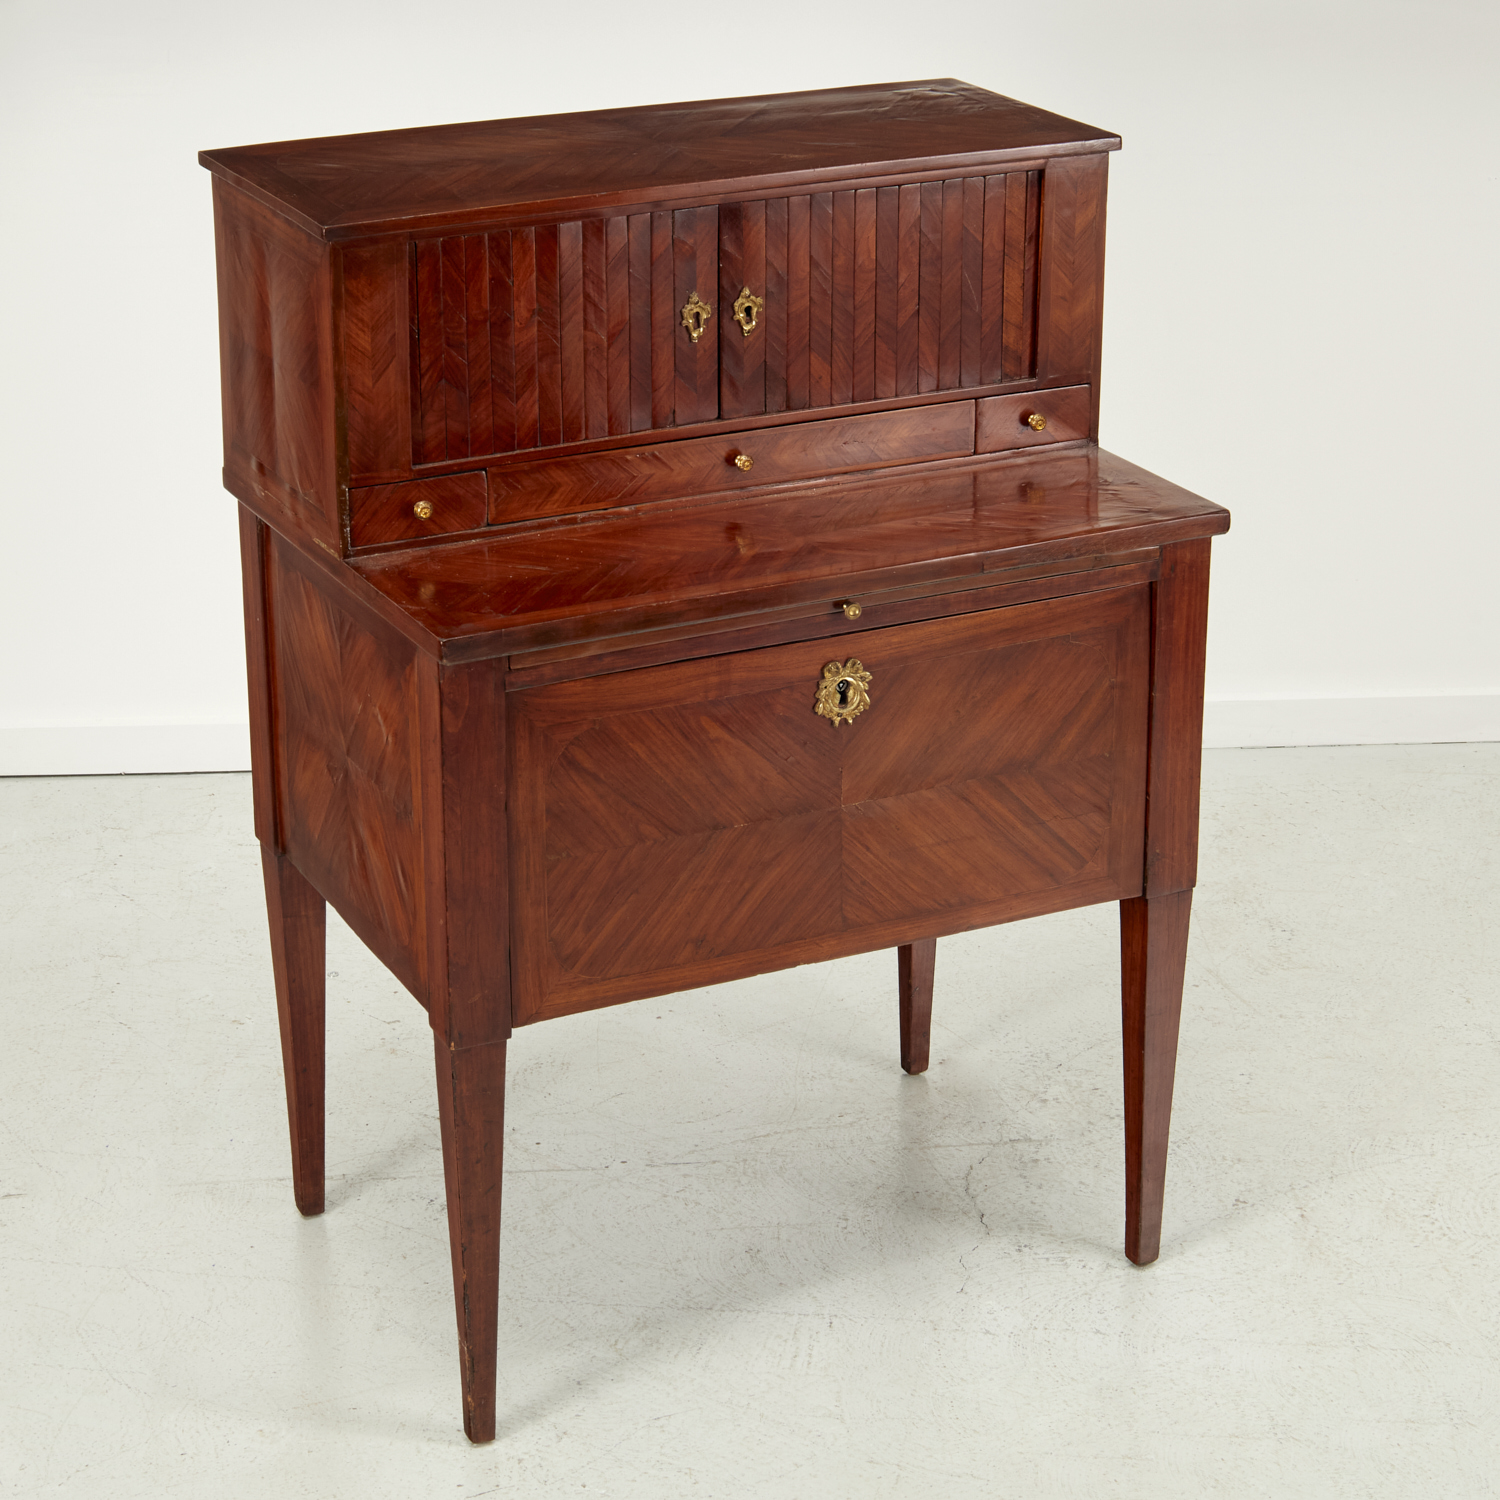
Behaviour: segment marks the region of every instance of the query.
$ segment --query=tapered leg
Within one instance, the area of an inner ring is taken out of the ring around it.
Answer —
[[[1188,890],[1121,901],[1122,1000],[1126,1155],[1126,1254],[1135,1264],[1146,1265],[1159,1254],[1167,1150],[1192,892]]]
[[[295,1201],[302,1215],[321,1214],[324,1205],[325,988],[326,902],[287,859],[262,844],[262,855],[292,1152]]]
[[[901,1067],[909,1074],[920,1074],[928,1069],[936,944],[935,938],[898,946],[898,965]]]
[[[437,1077],[448,1216],[460,1352],[465,1432],[473,1443],[489,1442],[494,1439],[498,1319],[499,1247],[506,1042],[500,1041],[457,1050],[435,1035]]]

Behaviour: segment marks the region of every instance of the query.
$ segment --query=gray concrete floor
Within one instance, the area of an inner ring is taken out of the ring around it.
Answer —
[[[1115,911],[1101,907],[940,942],[931,1072],[908,1080],[897,1067],[894,955],[879,954],[539,1025],[514,1038],[508,1108],[499,1441],[475,1450],[462,1437],[431,1053],[420,1009],[337,922],[330,928],[329,1212],[304,1222],[292,1206],[273,998],[246,777],[217,775],[0,782],[0,915],[5,933],[0,1071],[0,1494],[96,1497],[801,1497],[1492,1496],[1500,1466],[1500,1009],[1496,1008],[1500,745],[1212,752],[1205,771],[1205,848],[1189,963],[1162,1258],[1144,1271],[1124,1261]]]

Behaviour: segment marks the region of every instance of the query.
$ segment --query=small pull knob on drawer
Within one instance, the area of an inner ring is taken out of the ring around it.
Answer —
[[[434,508],[431,502],[425,499],[416,501],[413,507],[413,513],[419,520],[427,520],[431,518],[434,512]]]
[[[1040,432],[1046,429],[1047,423],[1045,416],[1040,413],[1033,412],[1025,417],[1026,425],[1034,431]]]
[[[753,460],[748,454],[740,453],[734,457],[733,462],[735,467],[742,471],[749,471],[753,465]]]
[[[859,619],[863,611],[861,605],[856,601],[851,599],[842,602],[841,607],[845,616],[851,620]]]

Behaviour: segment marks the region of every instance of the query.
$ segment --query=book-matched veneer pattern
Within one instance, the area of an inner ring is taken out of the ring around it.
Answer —
[[[1073,902],[1114,899],[1140,889],[1146,745],[1130,728],[1145,715],[1149,658],[1149,589],[1139,587],[855,634],[839,645],[874,674],[873,705],[844,732],[809,712],[827,646],[818,640],[520,691],[509,698],[514,799],[510,825],[513,888],[537,893],[515,915],[515,1023],[962,930]]]

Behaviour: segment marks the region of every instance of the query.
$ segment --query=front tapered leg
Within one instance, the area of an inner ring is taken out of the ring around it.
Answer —
[[[1126,1155],[1126,1255],[1138,1265],[1149,1264],[1159,1256],[1164,1182],[1192,893],[1191,889],[1164,895],[1121,901],[1122,1000]]]
[[[287,858],[261,845],[292,1152],[295,1201],[301,1213],[312,1216],[324,1209],[325,1011],[325,952],[326,906],[324,900]]]
[[[498,1324],[499,1245],[506,1045],[504,1041],[457,1049],[435,1035],[437,1078],[448,1217],[459,1340],[465,1431],[472,1443],[488,1442],[494,1439]]]
[[[909,1074],[920,1074],[928,1069],[935,960],[936,938],[898,946],[898,969],[901,1067]]]

